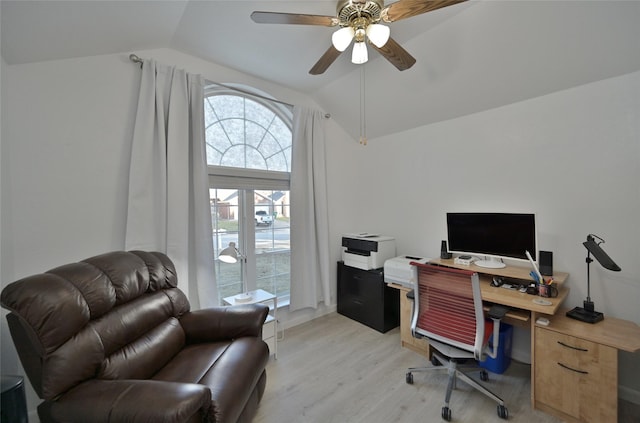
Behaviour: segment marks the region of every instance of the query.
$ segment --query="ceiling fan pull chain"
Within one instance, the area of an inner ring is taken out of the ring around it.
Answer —
[[[367,145],[366,130],[366,101],[365,94],[366,96],[365,75],[365,65],[361,66],[360,81],[360,138],[359,142],[363,145]]]

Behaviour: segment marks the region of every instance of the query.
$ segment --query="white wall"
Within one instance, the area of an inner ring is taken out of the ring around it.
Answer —
[[[537,213],[540,249],[554,251],[554,269],[570,273],[568,306],[581,305],[586,295],[586,250],[581,244],[591,232],[607,240],[603,248],[623,269],[618,273],[605,270],[595,261],[591,266],[591,296],[598,310],[612,316],[640,323],[640,257],[638,245],[640,226],[637,221],[640,211],[640,71],[492,110],[403,132],[370,141],[367,146],[332,142],[330,196],[332,216],[338,232],[373,231],[397,237],[398,253],[435,257],[439,255],[440,241],[446,238],[445,215],[446,211],[532,211]],[[620,384],[640,394],[640,354],[621,354]]]
[[[114,56],[108,58],[93,58],[39,63],[21,66],[4,66],[2,100],[3,125],[2,130],[2,286],[21,277],[47,270],[55,266],[123,247],[128,169],[128,155],[130,132],[137,99],[136,94],[138,83],[136,68],[122,58]],[[19,366],[16,370],[17,358],[8,333],[3,310],[2,341],[2,374],[24,373]],[[35,407],[39,402],[29,383],[25,382],[30,420],[35,419]]]

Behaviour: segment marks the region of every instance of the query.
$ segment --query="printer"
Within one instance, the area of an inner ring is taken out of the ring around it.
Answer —
[[[414,262],[425,264],[431,259],[405,255],[386,260],[384,264],[384,281],[387,283],[395,283],[413,289],[417,282],[417,268],[409,263]]]
[[[342,238],[342,259],[345,265],[364,270],[368,270],[382,268],[386,260],[396,255],[396,246],[394,237],[382,236],[376,234],[361,233],[357,234],[345,234]]]

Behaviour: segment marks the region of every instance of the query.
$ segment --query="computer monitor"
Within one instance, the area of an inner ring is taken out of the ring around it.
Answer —
[[[471,213],[447,213],[447,235],[450,252],[475,256],[480,256],[480,260],[474,262],[477,266],[491,268],[499,268],[506,267],[502,259],[528,261],[526,250],[537,262],[537,241],[536,218],[535,213],[518,213],[475,212]]]

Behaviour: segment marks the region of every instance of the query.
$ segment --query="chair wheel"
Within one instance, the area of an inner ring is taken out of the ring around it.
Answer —
[[[411,372],[407,372],[409,373],[406,373],[406,383],[409,384],[413,384],[413,376]]]
[[[442,408],[442,412],[441,415],[443,419],[447,421],[451,421],[452,417],[452,413],[450,408],[446,406]]]
[[[487,382],[489,379],[488,372],[484,370],[481,370],[480,373],[480,378],[483,382]]]
[[[508,419],[508,412],[507,408],[503,405],[498,405],[497,408],[497,413],[500,419]]]

